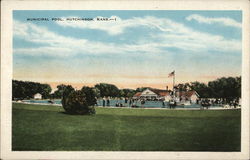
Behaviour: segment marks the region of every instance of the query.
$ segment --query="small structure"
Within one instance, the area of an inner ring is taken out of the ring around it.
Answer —
[[[42,99],[42,95],[40,93],[36,93],[33,97],[35,99]]]
[[[179,99],[180,102],[185,102],[189,101],[191,103],[196,103],[199,98],[199,96],[197,92],[192,90],[188,91],[184,91],[178,92],[176,94]]]
[[[153,91],[151,91],[153,90],[148,88],[142,92],[140,96],[141,99],[148,99],[152,100],[157,98],[158,96],[158,94]]]

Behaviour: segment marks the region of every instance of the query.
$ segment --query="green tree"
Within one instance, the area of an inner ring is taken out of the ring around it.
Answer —
[[[50,93],[52,90],[50,86],[51,85],[46,84],[42,84],[42,86],[41,84],[39,88],[40,90],[39,94],[40,92],[44,98],[49,98],[50,97]]]
[[[86,100],[89,106],[90,105],[94,105],[98,102],[96,102],[96,96],[97,98],[94,88],[89,87],[85,86],[83,86],[81,90],[85,95],[86,96]]]
[[[71,114],[78,114],[82,115],[91,114],[95,114],[95,109],[92,105],[95,99],[93,97],[95,96],[90,94],[95,93],[90,91],[92,90],[88,89],[90,88],[85,87],[81,90],[75,91],[71,91],[68,95],[64,94],[62,102],[63,108],[64,108],[66,113]],[[89,95],[86,95],[87,92]]]
[[[129,97],[129,98],[133,97],[133,95],[137,92],[135,90],[131,89],[121,89],[120,92],[120,96],[123,97]]]
[[[150,87],[141,87],[139,88],[138,88],[134,91],[138,92],[142,92],[148,88]]]
[[[63,98],[63,95],[67,95],[72,91],[75,89],[70,85],[67,85],[61,84],[57,86],[57,89],[54,93],[55,98]]]
[[[217,98],[222,98],[226,100],[228,102],[232,100],[232,99],[239,98],[241,95],[241,77],[223,77],[216,80],[212,81],[211,80],[208,84],[209,88],[211,88],[212,94]]]
[[[96,97],[99,98],[101,97],[100,92],[100,90],[99,89],[94,87],[93,90],[95,94]]]
[[[20,99],[24,99],[26,97],[25,94],[25,88],[22,81],[13,80],[12,83],[12,95],[13,99],[15,98]]]
[[[195,81],[197,82],[191,82],[189,86],[191,90],[193,90],[197,92],[200,96],[202,98],[207,98],[211,97],[211,91],[209,87],[204,83],[199,82]]]
[[[177,91],[187,91],[191,89],[190,84],[188,83],[184,83],[186,84],[179,84],[175,87],[179,90]]]
[[[241,96],[241,77],[237,77],[235,78],[236,82],[236,87],[235,85],[236,93],[236,97],[240,98]]]
[[[104,97],[107,96],[105,97],[109,96],[114,97],[118,97],[120,92],[119,91],[119,90],[115,85],[111,84],[103,83],[99,83],[101,84],[96,84],[94,88],[98,89],[100,92],[100,97]]]
[[[43,98],[48,98],[50,94],[51,90],[51,89],[50,85],[46,84],[43,84],[35,82],[24,81],[12,80],[12,98],[15,99],[26,99],[33,98],[34,94],[38,93],[42,94]]]

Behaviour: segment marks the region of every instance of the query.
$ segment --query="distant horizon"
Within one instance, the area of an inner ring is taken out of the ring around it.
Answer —
[[[197,81],[205,83],[220,77],[235,77],[241,75],[242,57],[242,12],[233,10],[227,11],[222,10],[218,11],[166,10],[81,10],[13,10],[13,79],[31,81],[52,84],[53,88],[56,84],[65,83],[70,83],[79,88],[81,84],[94,85],[100,82],[114,84],[120,88],[136,88],[142,86],[151,86],[155,88],[165,88],[167,85],[172,88],[172,78],[168,78],[168,74],[175,70],[176,72],[176,83],[181,83]],[[92,20],[72,20],[72,18],[84,18]],[[59,17],[60,21],[52,20]],[[44,18],[47,20],[40,20]]]
[[[173,87],[173,83],[165,84],[165,86],[164,87],[164,82],[162,85],[156,84],[140,85],[136,85],[132,87],[130,86],[125,87],[118,84],[111,83],[107,82],[100,82],[92,84],[83,83],[79,82],[80,83],[68,82],[42,82],[27,80],[13,79],[11,80],[25,81],[38,83],[45,84],[49,84],[51,86],[52,90],[56,90],[58,85],[62,85],[60,84],[66,85],[70,85],[74,88],[80,90],[83,86],[94,87],[94,85],[102,83],[111,84],[116,86],[120,89],[134,89],[134,90],[138,88],[146,87],[158,89],[166,89],[167,85],[169,90],[170,88],[170,91]],[[212,79],[206,82],[202,82],[197,80],[196,81],[180,82],[175,82],[175,85],[189,83],[194,82],[198,82],[207,84],[209,81],[213,81],[224,77],[226,78],[231,77],[241,77],[241,75],[237,76],[224,76],[218,77],[214,79]]]

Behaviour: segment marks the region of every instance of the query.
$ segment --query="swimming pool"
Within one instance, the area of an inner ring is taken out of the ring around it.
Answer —
[[[167,102],[164,103],[164,106],[162,101],[145,101],[145,104],[143,106],[145,108],[170,108]],[[142,106],[141,102],[139,101],[133,101],[135,102],[130,104],[128,100],[126,104],[125,101],[126,100],[110,100],[110,104],[109,106],[116,106],[117,102],[118,103],[122,104],[123,107],[131,107],[132,104],[134,104],[139,107],[143,107]],[[201,108],[201,105],[199,104],[193,104],[189,105],[177,105],[176,108]],[[102,100],[98,100],[97,102],[97,106],[103,106],[103,102]],[[211,106],[208,108],[224,108],[221,106]],[[107,101],[105,101],[105,107],[109,107],[107,106]]]
[[[139,107],[142,107],[141,102],[139,101],[135,101],[132,103],[128,103],[130,102],[128,100],[126,104],[125,101],[126,100],[110,100],[110,102],[109,106],[107,106],[107,101],[105,101],[105,107],[106,107],[115,107],[117,103],[122,104],[123,107],[131,107],[132,104],[133,104]],[[166,103],[163,105],[162,101],[145,101],[145,104],[143,106],[145,108],[169,108],[169,105]],[[52,104],[48,101],[50,100],[23,100],[23,102],[41,104]],[[190,105],[181,105],[175,107],[177,108],[201,108],[201,105],[197,104],[192,104]],[[61,100],[59,99],[55,100],[51,100],[53,101],[53,104],[61,105]],[[97,100],[97,106],[103,106],[103,100]],[[222,106],[210,106],[210,108],[222,108]]]
[[[45,104],[52,104],[52,103],[49,102],[49,100],[23,100],[23,102],[32,103]],[[59,99],[57,100],[51,100],[53,101],[53,105],[54,104],[60,104],[61,106],[61,100]]]

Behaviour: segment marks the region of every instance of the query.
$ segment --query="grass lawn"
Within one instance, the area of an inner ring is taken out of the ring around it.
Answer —
[[[17,151],[240,151],[241,117],[241,110],[166,110],[152,109],[100,108],[96,108],[96,115],[89,116],[73,115],[69,115],[65,114],[63,108],[58,106],[53,106],[22,104],[13,103],[12,130],[12,150]]]

